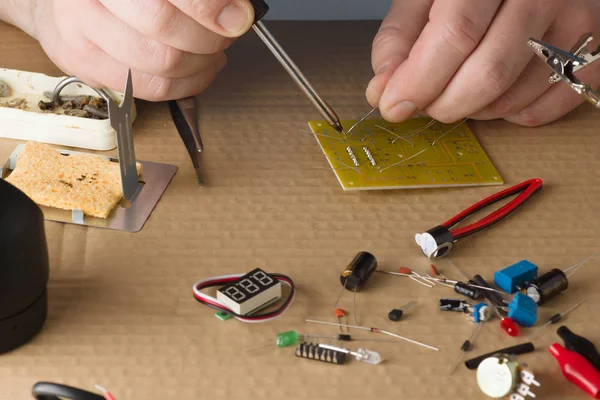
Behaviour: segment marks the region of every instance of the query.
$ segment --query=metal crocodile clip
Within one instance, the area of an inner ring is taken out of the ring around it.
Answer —
[[[531,38],[528,40],[528,45],[540,59],[541,59],[552,69],[553,73],[549,79],[549,83],[555,83],[561,80],[567,84],[576,92],[599,109],[600,107],[600,94],[593,90],[591,86],[579,80],[574,73],[595,61],[600,59],[600,47],[594,51],[588,51],[588,44],[593,38],[591,34],[586,34],[581,37],[572,49],[572,53],[559,49],[541,41]]]
[[[200,135],[198,126],[196,110],[196,102],[194,96],[182,99],[168,101],[169,108],[174,122],[180,136],[186,148],[191,159],[196,172],[198,185],[203,186],[204,182],[203,176],[201,172],[199,160],[200,154],[204,148]]]

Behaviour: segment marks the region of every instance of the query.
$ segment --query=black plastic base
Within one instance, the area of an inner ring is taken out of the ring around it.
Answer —
[[[44,291],[42,295],[32,304],[26,309],[20,313],[6,319],[0,320],[0,354],[8,352],[17,348],[28,342],[41,331],[46,319],[47,313],[47,291]]]

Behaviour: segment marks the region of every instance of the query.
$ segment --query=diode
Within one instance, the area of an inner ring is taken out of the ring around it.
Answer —
[[[531,338],[539,332],[544,328],[551,324],[555,324],[559,322],[562,318],[563,317],[572,311],[573,311],[586,301],[587,300],[583,300],[581,301],[562,313],[558,313],[551,317],[548,322],[547,322],[531,334],[530,333],[529,338]]]
[[[358,326],[350,325],[346,325],[347,327],[352,328],[358,329],[365,330],[375,333],[379,333],[394,337],[403,340],[407,341],[411,343],[437,351],[439,351],[439,349],[435,347],[407,338],[378,328],[372,327]],[[321,321],[306,319],[305,322],[335,326],[339,326],[340,324],[323,321]]]
[[[377,268],[377,259],[370,253],[363,251],[358,253],[343,271],[340,277],[341,284],[343,285],[342,289],[335,302],[334,308],[336,309],[344,289],[349,290],[354,292],[353,301],[353,313],[355,322],[358,324],[356,313],[356,292],[362,288]]]
[[[319,347],[322,348],[334,351],[354,355],[357,361],[358,361],[370,364],[378,364],[381,362],[381,358],[380,354],[374,351],[369,350],[362,348],[360,348],[355,352],[339,347],[323,344],[319,344]]]
[[[471,336],[466,340],[463,343],[460,349],[460,351],[459,355],[456,360],[452,365],[449,372],[451,374],[453,373],[458,365],[462,359],[465,353],[470,350],[472,344],[480,330],[482,326],[482,324],[478,324]]]
[[[568,278],[594,256],[594,253],[581,262],[570,267],[564,270],[557,269],[553,269],[546,273],[538,277],[529,283],[526,288],[527,295],[535,301],[539,305],[541,305],[565,291],[568,287],[569,282]]]

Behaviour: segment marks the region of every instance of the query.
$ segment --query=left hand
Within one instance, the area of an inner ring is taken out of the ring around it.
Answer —
[[[450,123],[465,118],[484,120],[502,118],[524,126],[537,126],[551,122],[563,116],[584,102],[583,98],[563,83],[549,84],[548,79],[552,71],[526,44],[531,36],[568,52],[583,33],[594,33],[594,40],[591,45],[597,47],[600,34],[600,0],[393,0],[392,6],[374,41],[372,59],[375,75],[367,90],[367,99],[372,106],[379,106],[382,116],[390,122],[402,122],[420,109],[441,122]],[[600,60],[577,72],[578,78],[596,88],[600,83]]]

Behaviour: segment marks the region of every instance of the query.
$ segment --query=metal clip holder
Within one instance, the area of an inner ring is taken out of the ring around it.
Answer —
[[[583,82],[575,76],[575,72],[583,68],[600,59],[600,45],[595,51],[588,51],[588,45],[593,39],[593,35],[588,33],[581,36],[569,53],[536,39],[530,38],[528,41],[528,45],[534,52],[541,59],[552,69],[553,73],[549,78],[549,82],[553,84],[561,80],[572,88],[576,92],[596,107],[600,109],[600,94],[593,89],[590,85]]]

